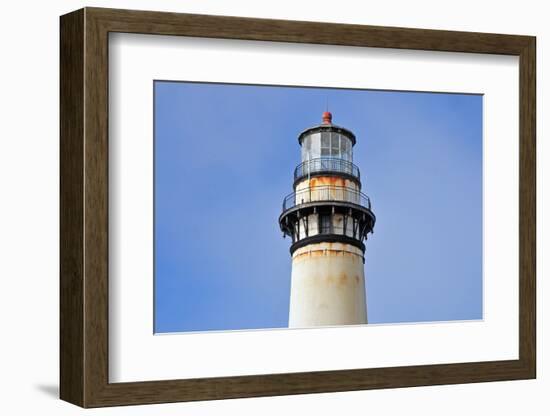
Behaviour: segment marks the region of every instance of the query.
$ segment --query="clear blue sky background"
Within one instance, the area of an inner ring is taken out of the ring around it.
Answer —
[[[283,239],[277,223],[283,197],[292,191],[293,170],[300,160],[297,133],[319,123],[327,101],[335,123],[353,131],[357,137],[353,160],[361,170],[364,192],[370,196],[377,220],[374,232],[367,241],[365,269],[369,323],[388,323],[482,319],[482,96],[474,95],[186,83],[156,81],[155,89],[155,332],[166,332],[287,327],[288,321],[291,264],[289,239]]]

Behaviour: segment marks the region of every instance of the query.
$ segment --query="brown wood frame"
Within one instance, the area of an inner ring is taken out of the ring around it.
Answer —
[[[536,275],[536,182],[535,171],[536,37],[493,34],[262,19],[92,8],[85,8],[60,17],[60,58],[61,73],[60,106],[60,163],[60,205],[60,398],[83,407],[92,407],[340,391],[536,378]],[[278,374],[109,384],[108,375],[108,36],[109,32],[117,32],[357,46],[511,55],[519,56],[520,68],[520,144],[520,195],[519,334],[519,360]]]

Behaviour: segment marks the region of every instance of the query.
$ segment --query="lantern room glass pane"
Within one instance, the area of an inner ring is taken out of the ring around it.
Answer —
[[[335,158],[339,158],[340,156],[340,135],[336,133],[332,133],[331,136],[331,156]]]
[[[330,145],[331,139],[331,133],[329,132],[322,132],[321,135],[321,157],[330,157],[331,155],[331,143]]]
[[[310,152],[311,152],[311,136],[307,136],[303,138],[302,143],[302,161],[308,160]]]
[[[301,156],[303,162],[313,159],[320,158],[320,133],[314,133],[303,137],[302,141],[302,145]]]
[[[347,137],[341,134],[340,139],[341,158],[347,161],[352,161],[352,145],[351,140]]]
[[[311,142],[310,143],[310,150],[309,159],[313,159],[315,159],[319,158],[321,154],[320,147],[320,133],[314,133],[309,136]],[[308,160],[307,158],[303,161]]]
[[[330,139],[331,133],[329,132],[322,132],[321,135],[321,148],[330,148]]]

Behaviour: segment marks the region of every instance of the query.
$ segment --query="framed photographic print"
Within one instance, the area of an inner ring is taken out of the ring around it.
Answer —
[[[535,37],[90,8],[61,16],[61,399],[89,407],[526,379],[536,376],[535,293]]]

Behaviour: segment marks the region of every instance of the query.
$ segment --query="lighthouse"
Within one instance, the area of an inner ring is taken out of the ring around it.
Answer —
[[[321,124],[307,129],[297,136],[301,150],[301,162],[294,170],[293,192],[284,198],[282,212],[279,218],[279,225],[284,235],[290,237],[292,242],[290,249],[292,260],[289,327],[298,328],[320,326],[367,324],[367,316],[364,265],[365,261],[365,242],[367,235],[373,231],[375,220],[369,198],[361,192],[362,186],[359,168],[353,164],[353,148],[356,143],[356,137],[351,131],[332,123],[332,114],[328,111],[323,113]]]

